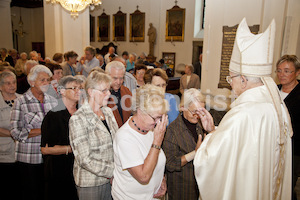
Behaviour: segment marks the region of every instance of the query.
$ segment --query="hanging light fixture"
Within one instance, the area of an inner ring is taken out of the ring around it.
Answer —
[[[15,32],[18,36],[23,37],[24,37],[26,33],[23,29],[23,24],[24,24],[22,20],[21,7],[20,8],[20,18],[18,23],[19,29],[16,29]]]
[[[87,6],[90,6],[91,11],[92,10],[95,8],[93,7],[99,5],[102,3],[101,0],[46,0],[47,2],[56,3],[60,3],[63,8],[69,11],[70,11],[71,16],[75,18],[77,17],[79,12],[84,10]]]

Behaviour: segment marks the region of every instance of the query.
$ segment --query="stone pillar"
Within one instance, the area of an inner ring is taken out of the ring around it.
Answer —
[[[13,47],[12,28],[11,14],[11,10],[10,6],[11,0],[1,0],[0,3],[0,23],[1,31],[0,44],[0,48],[12,49]]]
[[[59,3],[52,4],[47,2],[44,0],[44,16],[45,38],[45,52],[46,56],[51,57],[57,52],[62,53],[73,50],[81,57],[84,53],[84,48],[90,45],[90,41],[89,14],[89,10],[88,6],[83,12],[79,13],[79,16],[76,18],[71,17],[70,12],[65,10]]]

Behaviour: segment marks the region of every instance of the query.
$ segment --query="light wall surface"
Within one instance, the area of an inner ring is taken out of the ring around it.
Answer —
[[[9,49],[13,48],[12,30],[11,19],[10,4],[11,0],[1,0],[0,3],[0,25],[1,29],[0,34],[0,48],[4,48]]]
[[[221,60],[222,40],[222,26],[233,26],[239,23],[245,17],[249,26],[260,24],[260,29],[259,33],[264,32],[271,22],[272,19],[275,19],[276,27],[273,68],[275,72],[275,62],[285,53],[296,54],[298,36],[299,30],[300,12],[296,11],[300,4],[300,1],[294,0],[262,0],[241,0],[237,1],[231,0],[208,0],[206,7],[206,16],[204,35],[203,58],[201,88],[203,93],[207,95],[211,101],[211,105],[224,105],[224,103],[230,104],[234,99],[234,97],[229,89],[222,89],[218,88],[220,73]],[[286,24],[286,20],[291,20],[290,24]],[[276,76],[273,72],[272,76],[276,81]],[[286,29],[290,29],[288,35]]]
[[[113,15],[118,12],[120,6],[122,12],[127,14],[126,35],[126,41],[118,41],[113,43],[118,46],[118,54],[122,54],[123,51],[133,52],[139,55],[143,52],[149,54],[149,46],[147,32],[149,27],[149,23],[152,23],[157,32],[157,37],[154,49],[154,55],[158,61],[162,56],[162,52],[172,52],[176,53],[176,59],[175,61],[176,65],[183,63],[185,64],[192,63],[192,41],[201,39],[199,38],[194,38],[194,27],[195,5],[195,0],[178,1],[178,6],[186,9],[185,23],[184,42],[165,42],[166,26],[166,11],[172,8],[175,4],[173,0],[157,0],[153,1],[145,0],[119,0],[109,1],[103,0],[101,6],[96,7],[94,11],[90,12],[91,15],[96,17],[102,14],[104,8],[106,14],[110,16],[110,39],[112,42],[113,34],[112,32],[113,28]],[[129,42],[129,35],[130,13],[133,13],[137,8],[138,5],[140,11],[145,13],[145,42]],[[92,42],[91,45],[100,49],[110,42]],[[199,9],[201,4],[197,0]],[[95,30],[97,29],[97,19],[96,21]]]

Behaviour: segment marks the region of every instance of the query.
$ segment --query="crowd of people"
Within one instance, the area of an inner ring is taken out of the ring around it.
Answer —
[[[0,97],[0,167],[3,174],[1,188],[12,199],[116,199],[189,199],[290,199],[292,191],[292,174],[294,188],[300,171],[299,135],[300,95],[297,77],[300,73],[299,59],[293,55],[285,55],[277,62],[276,71],[280,83],[279,90],[274,88],[275,82],[269,77],[271,68],[265,59],[266,55],[250,47],[246,47],[250,52],[242,52],[245,32],[242,22],[238,29],[227,80],[238,97],[220,123],[216,123],[217,118],[205,109],[206,100],[200,89],[200,77],[194,73],[194,65],[186,65],[185,74],[180,81],[181,104],[166,90],[169,78],[165,67],[160,67],[147,63],[143,54],[137,58],[136,54],[124,52],[121,57],[117,55],[114,48],[110,47],[106,55],[97,55],[94,47],[89,46],[84,49],[84,56],[78,59],[77,52],[56,53],[52,58],[42,59],[36,51],[29,52],[29,60],[26,53],[21,53],[19,59],[17,52],[13,51],[12,57],[5,48],[1,48]],[[262,64],[249,59],[258,53],[257,57],[263,57],[258,62],[263,62],[268,69],[258,70],[252,66]],[[259,42],[255,35],[252,41]],[[293,157],[293,172],[290,164]]]

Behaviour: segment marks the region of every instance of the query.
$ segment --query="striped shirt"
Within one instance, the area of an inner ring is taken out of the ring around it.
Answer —
[[[16,150],[16,161],[32,164],[39,164],[43,162],[40,148],[41,140],[41,135],[34,137],[28,138],[31,129],[40,129],[43,120],[48,111],[49,111],[57,105],[56,99],[51,96],[44,94],[44,100],[43,104],[38,101],[34,96],[30,89],[16,100],[12,109],[11,116],[10,124],[11,128],[11,134],[13,138],[17,141]]]

